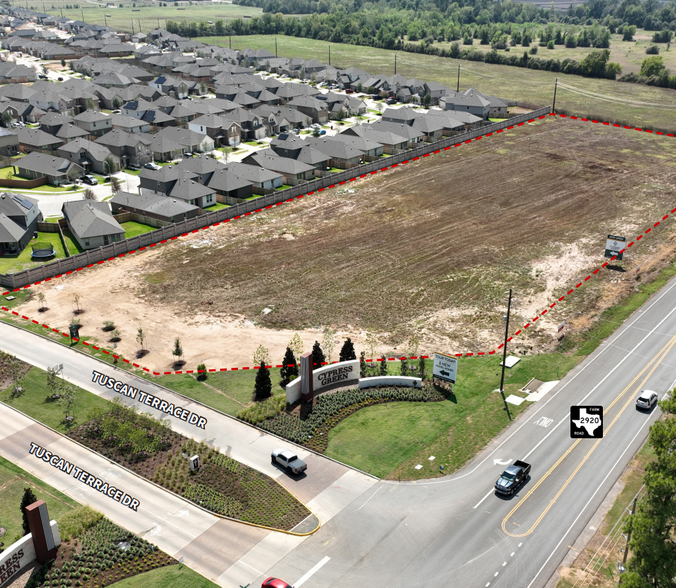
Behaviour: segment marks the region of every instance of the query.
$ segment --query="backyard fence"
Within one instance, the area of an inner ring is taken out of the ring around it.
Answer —
[[[331,188],[355,178],[362,178],[382,170],[391,168],[405,162],[416,160],[451,146],[467,142],[476,138],[505,128],[523,124],[528,121],[548,115],[552,108],[548,106],[507,120],[490,124],[480,128],[431,143],[427,143],[402,153],[355,167],[284,190],[276,191],[252,200],[163,227],[141,235],[43,265],[12,274],[4,275],[0,274],[0,285],[9,289],[17,289],[27,285],[79,271],[84,268],[105,262],[121,255],[149,248],[173,238],[198,231],[207,226],[242,217],[282,202],[289,201],[299,196]]]

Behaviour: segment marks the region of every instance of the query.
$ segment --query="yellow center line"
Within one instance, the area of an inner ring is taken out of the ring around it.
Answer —
[[[502,521],[502,528],[505,533],[513,537],[523,537],[532,533],[565,489],[598,446],[602,439],[597,440],[593,446],[579,464],[529,530],[522,534],[513,534],[507,530],[506,525],[508,520],[576,447],[583,439],[578,439],[571,446],[510,512]],[[642,388],[676,343],[676,334],[650,361],[634,378],[603,412],[604,416],[616,404],[645,372],[650,369],[648,374],[637,388]],[[606,426],[604,434],[608,432],[627,408],[633,399],[632,394],[607,428]]]

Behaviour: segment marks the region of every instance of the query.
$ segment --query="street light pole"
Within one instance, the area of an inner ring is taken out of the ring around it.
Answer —
[[[503,351],[502,371],[501,374],[500,390],[508,415],[511,421],[511,416],[508,409],[504,393],[504,381],[506,365],[507,347],[508,343],[509,331],[509,325],[511,306],[512,294],[512,290],[510,287],[509,295],[507,313],[505,317],[506,324],[505,329],[505,337]]]

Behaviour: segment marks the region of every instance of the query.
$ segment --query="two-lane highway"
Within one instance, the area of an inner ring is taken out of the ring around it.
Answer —
[[[383,585],[398,587],[455,585],[473,587],[506,587],[543,588],[648,434],[649,425],[659,417],[659,408],[648,413],[635,410],[635,400],[642,389],[656,390],[661,397],[676,384],[676,279],[668,284],[540,402],[536,404],[464,470],[444,480],[401,484],[382,481],[267,573],[294,582],[306,568],[326,557],[331,559],[303,584],[305,588]],[[604,407],[604,438],[600,439],[570,439],[569,414],[571,405],[600,405]],[[506,463],[520,458],[532,464],[531,478],[513,497],[497,497],[492,487]]]

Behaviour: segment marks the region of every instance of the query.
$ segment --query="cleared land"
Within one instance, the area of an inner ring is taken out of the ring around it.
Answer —
[[[584,123],[551,120],[517,129],[351,185],[349,189],[335,189],[195,235],[150,252],[116,261],[34,289],[45,292],[49,309],[40,318],[52,326],[65,328],[73,315],[73,294],[83,294],[82,337],[106,343],[103,320],[114,320],[123,336],[117,351],[127,358],[136,352],[135,334],[139,324],[148,332],[146,366],[170,370],[174,337],[181,337],[188,367],[203,361],[210,367],[250,365],[253,352],[260,343],[270,348],[273,362],[279,361],[293,332],[300,329],[307,350],[325,326],[333,326],[363,349],[365,330],[377,333],[383,343],[377,351],[405,350],[401,345],[413,333],[422,339],[421,352],[493,349],[502,335],[502,307],[508,287],[515,288],[514,324],[516,330],[601,263],[606,234],[623,234],[630,238],[674,207],[675,140]],[[566,319],[569,334],[589,326],[590,318],[636,288],[635,265],[642,263],[640,276],[648,277],[674,256],[676,241],[670,220],[633,248],[624,263],[627,272],[606,269],[516,340],[516,349],[522,353],[553,348],[558,323]],[[23,313],[36,317],[38,304],[35,299],[20,306]]]
[[[581,116],[591,115],[602,120],[620,121],[646,128],[662,128],[676,130],[676,91],[635,84],[529,69],[378,49],[374,48],[331,43],[303,38],[277,36],[279,57],[312,57],[326,63],[328,59],[328,46],[331,45],[331,64],[336,67],[359,67],[373,74],[393,75],[395,55],[397,53],[397,73],[409,77],[434,81],[455,88],[457,79],[457,66],[461,67],[460,90],[474,87],[485,93],[531,104],[543,105],[552,104],[555,79],[585,91],[601,94],[601,98],[593,98],[559,88],[557,96],[557,110],[564,109]],[[232,38],[232,49],[261,48],[275,52],[275,40],[273,36],[253,35]],[[198,40],[212,44],[228,46],[228,37],[205,37]],[[538,57],[548,58],[546,48],[539,48]],[[665,105],[660,108],[649,104]]]

